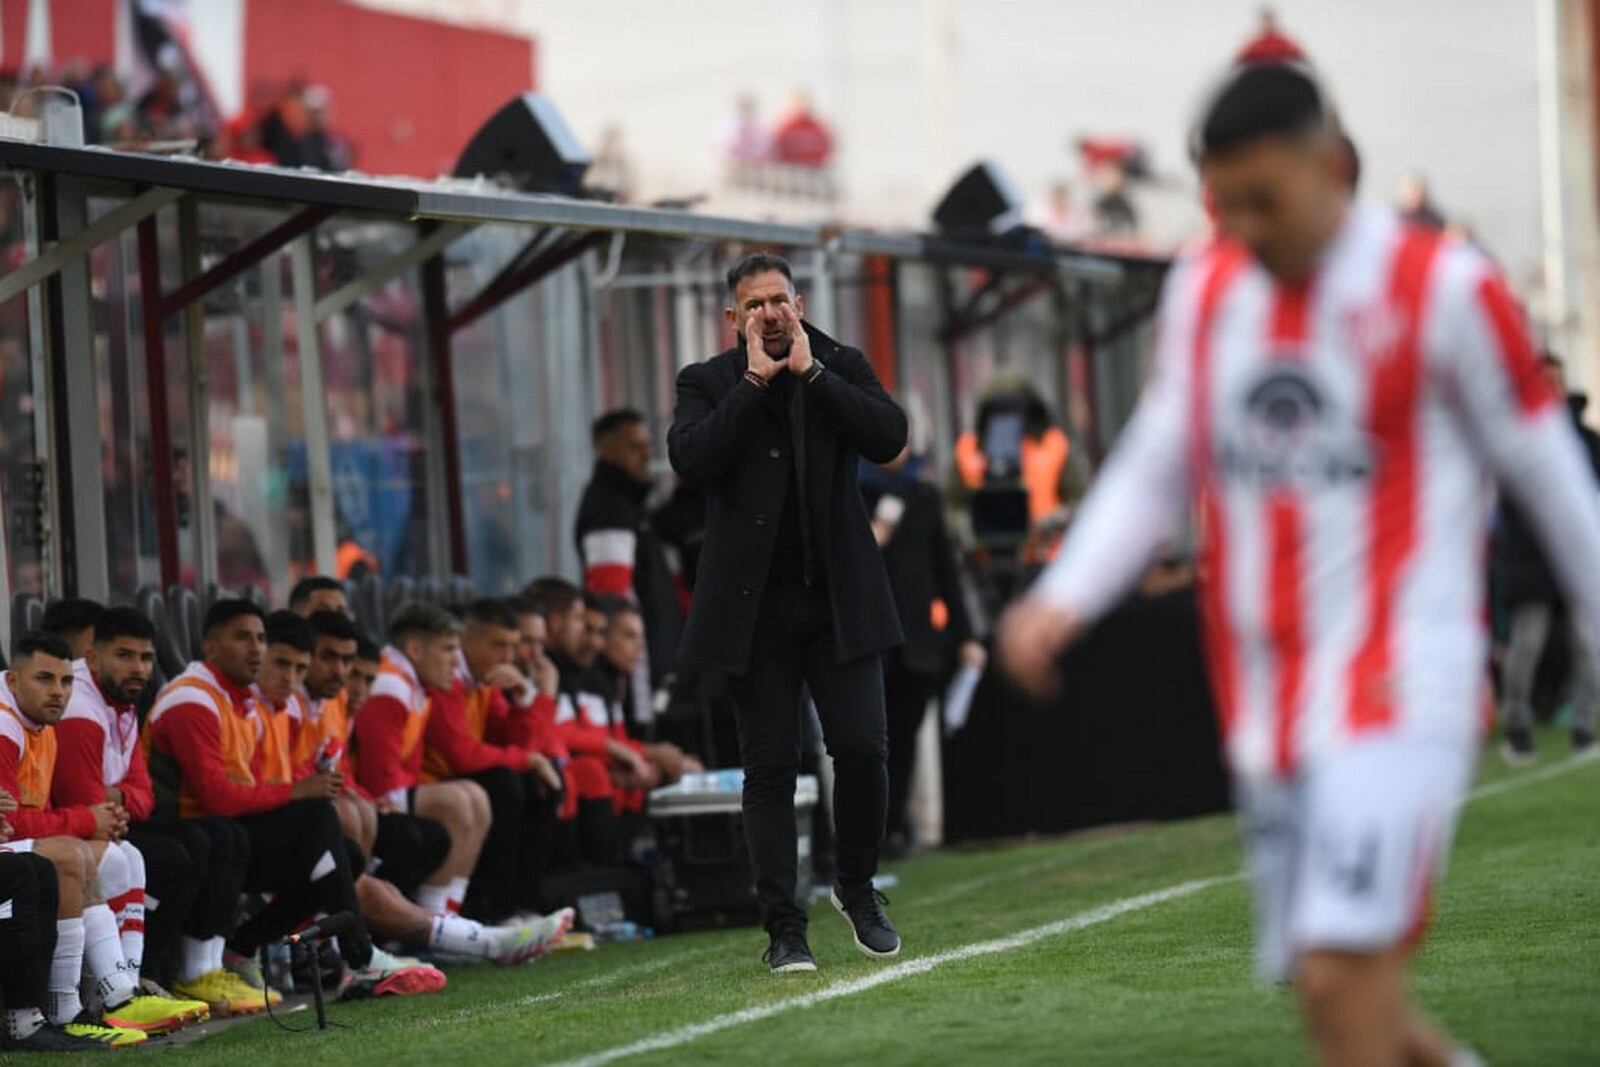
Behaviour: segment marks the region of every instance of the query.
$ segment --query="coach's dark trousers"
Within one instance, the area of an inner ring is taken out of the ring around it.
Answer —
[[[738,705],[741,756],[745,773],[743,800],[744,826],[767,930],[806,925],[806,911],[796,899],[797,831],[793,802],[801,752],[801,685],[808,687],[817,707],[827,750],[834,760],[835,782],[833,797],[839,883],[847,888],[868,884],[875,873],[885,827],[888,787],[885,707],[881,660],[876,654],[841,664],[836,658],[831,608],[826,588],[776,582],[764,590],[745,676],[729,680]]]

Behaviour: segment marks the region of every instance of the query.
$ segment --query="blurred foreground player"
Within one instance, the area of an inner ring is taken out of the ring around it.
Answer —
[[[1422,931],[1479,745],[1485,694],[1482,542],[1491,474],[1528,513],[1588,631],[1600,628],[1600,507],[1564,409],[1546,382],[1502,278],[1474,248],[1350,200],[1336,117],[1306,68],[1268,63],[1235,72],[1214,97],[1196,132],[1195,153],[1220,215],[1223,237],[1175,266],[1162,301],[1154,376],[1117,452],[1092,491],[1059,559],[1002,624],[1002,651],[1014,676],[1037,694],[1054,689],[1056,655],[1129,589],[1171,529],[1187,496],[1197,496],[1203,541],[1201,601],[1207,650],[1255,885],[1259,961],[1265,977],[1293,981],[1310,1036],[1325,1064],[1464,1064],[1478,1061],[1422,1018],[1405,993],[1405,969]]]

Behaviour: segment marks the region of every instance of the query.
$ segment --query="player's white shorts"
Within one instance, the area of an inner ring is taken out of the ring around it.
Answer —
[[[1357,744],[1288,779],[1240,780],[1237,789],[1238,810],[1254,889],[1259,976],[1267,982],[1291,980],[1301,953],[1317,949],[1381,951],[1420,937],[1426,926],[1432,888],[1442,872],[1476,755],[1476,747],[1383,738]]]
[[[16,854],[31,853],[33,850],[33,839],[22,839],[6,842],[0,845],[0,853],[5,853],[7,852]]]

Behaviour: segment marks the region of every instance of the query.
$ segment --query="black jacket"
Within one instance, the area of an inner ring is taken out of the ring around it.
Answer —
[[[863,472],[862,487],[869,515],[874,513],[880,501],[888,495],[899,499],[904,508],[883,553],[906,642],[897,655],[906,670],[923,674],[943,673],[957,646],[973,637],[945,521],[943,499],[936,488],[915,478],[873,471]],[[942,630],[933,626],[933,601],[942,599],[948,610],[948,622]]]
[[[704,362],[686,367],[678,374],[676,412],[667,440],[672,467],[689,483],[705,490],[708,508],[706,533],[681,653],[683,660],[743,675],[748,665],[752,631],[769,573],[778,523],[783,513],[796,439],[804,440],[802,489],[832,605],[837,659],[844,662],[898,645],[903,639],[881,554],[872,536],[857,480],[858,456],[885,463],[899,453],[907,438],[906,416],[880,385],[865,355],[806,324],[813,356],[827,368],[811,383],[794,382],[803,418],[792,426],[775,407],[780,389],[759,387],[744,379],[747,362],[743,342]]]
[[[1503,496],[1491,546],[1490,558],[1494,570],[1495,586],[1501,604],[1508,608],[1527,603],[1561,603],[1563,599],[1559,585],[1544,552],[1543,546],[1530,523],[1516,504],[1507,496]],[[1569,412],[1585,456],[1600,480],[1600,436],[1581,421],[1587,401],[1580,393],[1568,396]]]
[[[586,575],[591,564],[584,545],[587,535],[608,530],[625,531],[633,536],[632,588],[643,617],[652,685],[660,685],[673,668],[683,629],[683,618],[666,552],[645,505],[650,487],[631,478],[624,471],[602,460],[596,463],[594,474],[582,496],[575,521],[575,538]]]

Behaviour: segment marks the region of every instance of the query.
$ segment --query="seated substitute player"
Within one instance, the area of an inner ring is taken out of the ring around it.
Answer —
[[[381,667],[381,649],[365,636],[358,634],[356,654],[351,666],[346,686],[346,707],[349,720],[353,723],[355,717],[370,695]]]
[[[352,821],[375,842],[376,870],[357,878],[356,890],[370,929],[376,936],[428,948],[452,956],[487,959],[502,964],[518,963],[539,951],[543,929],[539,922],[516,922],[489,928],[449,911],[446,901],[451,874],[443,867],[452,842],[441,823],[395,812],[379,813],[347,770],[346,791],[336,801],[351,817],[340,816],[348,835]],[[305,681],[308,716],[300,726],[294,750],[297,773],[309,773],[319,752],[337,751],[348,762],[350,720],[345,708],[345,681],[359,645],[354,623],[345,615],[326,611],[313,614],[307,622],[314,636],[314,649]],[[432,883],[424,889],[433,911],[411,902],[425,879]]]
[[[199,826],[179,822],[160,831],[149,823],[154,803],[135,705],[148,686],[155,666],[155,626],[136,609],[118,606],[100,614],[84,659],[75,662],[73,692],[56,731],[58,750],[51,799],[57,808],[90,807],[109,801],[122,805],[130,821],[126,839],[142,857],[145,873],[143,895],[158,905],[145,908],[142,920],[119,916],[126,956],[145,975],[145,991],[157,993],[174,979],[183,935],[197,933],[204,937],[221,935],[231,924],[235,908],[219,906],[215,899],[237,900],[244,864],[211,866],[211,836]],[[236,829],[215,831],[231,837]]]
[[[350,611],[346,590],[343,582],[331,577],[319,575],[304,578],[297,582],[291,591],[289,602],[289,610],[303,617],[308,617],[319,611],[331,611],[349,615]]]
[[[403,606],[389,623],[390,646],[383,650],[379,676],[354,722],[355,762],[359,783],[383,810],[414,813],[443,822],[451,832],[453,846],[447,861],[448,883],[439,906],[426,895],[419,902],[431,911],[460,911],[468,896],[470,879],[493,818],[487,794],[476,782],[458,780],[422,782],[423,741],[433,706],[428,690],[446,690],[453,682],[460,653],[460,623],[445,610],[434,605],[415,603]],[[573,912],[565,909],[540,921],[540,950],[559,939],[570,925]]]
[[[1197,497],[1203,543],[1200,592],[1207,651],[1255,885],[1259,958],[1265,976],[1293,980],[1311,1040],[1326,1064],[1449,1064],[1476,1060],[1425,1020],[1405,993],[1405,970],[1421,934],[1481,739],[1487,648],[1482,624],[1484,484],[1491,474],[1531,516],[1587,632],[1600,634],[1600,505],[1564,410],[1545,382],[1522,320],[1496,268],[1472,246],[1401,221],[1391,210],[1352,203],[1336,117],[1313,75],[1301,65],[1264,64],[1235,71],[1213,97],[1193,137],[1202,175],[1219,211],[1222,236],[1175,266],[1165,284],[1152,382],[1054,564],[1002,623],[1001,646],[1012,673],[1036,692],[1051,690],[1057,653],[1128,590],[1172,527],[1187,496]]]
[[[493,822],[472,880],[473,896],[468,909],[475,914],[498,918],[538,905],[539,889],[562,796],[563,778],[547,753],[513,744],[490,743],[489,734],[505,737],[514,718],[553,722],[556,695],[553,671],[544,676],[550,691],[543,691],[513,665],[520,636],[514,613],[503,600],[480,599],[464,609],[460,659],[449,689],[428,688],[431,709],[424,739],[423,778],[429,782],[463,777],[478,783],[489,797]]]
[[[631,736],[634,725],[644,719],[633,706],[637,689],[632,683],[645,660],[645,634],[643,617],[638,607],[630,601],[614,597],[603,597],[597,602],[606,619],[603,641],[592,670],[611,706],[610,727],[613,735],[633,747],[660,771],[662,785],[676,784],[685,773],[699,773],[704,769],[699,759],[668,742],[647,742]]]
[[[64,931],[60,951],[79,950],[90,985],[89,1013],[111,1027],[155,1033],[169,1032],[210,1017],[206,1004],[143,994],[140,989],[144,868],[140,852],[122,839],[128,822],[124,808],[113,802],[56,809],[49,803],[58,747],[54,730],[65,710],[74,683],[70,646],[58,636],[35,630],[19,637],[13,649],[12,665],[0,687],[0,788],[16,798],[19,807],[8,819],[15,834],[28,838],[79,837],[89,877],[81,916],[73,930]],[[73,974],[69,994],[52,1008],[53,1021],[66,1022],[78,1016],[77,974]],[[117,912],[124,912],[131,923],[126,947],[118,925]]]
[[[317,913],[359,912],[352,873],[337,817],[329,801],[343,786],[338,770],[315,773],[297,782],[266,782],[259,777],[258,750],[273,732],[251,691],[265,654],[264,614],[257,605],[242,599],[223,599],[212,606],[204,619],[201,659],[163,689],[150,713],[144,735],[159,817],[224,817],[241,824],[250,842],[245,890],[273,893],[272,902],[232,932],[227,947],[249,959],[262,944],[282,938]],[[358,972],[371,962],[372,947],[363,927],[338,940],[347,963]],[[217,966],[221,965],[222,945],[215,946]],[[257,1000],[278,998],[269,990]],[[177,991],[192,991],[182,981]]]
[[[559,691],[555,726],[571,757],[565,772],[570,822],[565,829],[572,842],[570,849],[581,862],[603,865],[615,862],[619,848],[618,789],[654,785],[656,771],[644,757],[610,735],[607,700],[596,690],[589,675],[597,645],[592,641],[584,596],[574,584],[553,576],[536,580],[525,591],[526,601],[544,617],[547,635],[547,656],[557,671]]]
[[[0,1028],[0,1051],[75,1052],[127,1046],[148,1040],[143,1032],[74,1021],[61,1025],[49,1016],[56,1010],[69,1017],[77,1009],[50,993],[54,985],[77,998],[76,980],[82,974],[82,913],[86,883],[94,864],[92,855],[82,841],[69,838],[17,840],[7,816],[19,810],[15,796],[0,788],[0,902],[10,907],[0,919],[0,1006],[4,1006],[4,1026]],[[67,934],[69,945],[63,949],[59,942]]]
[[[74,661],[83,659],[92,643],[96,624],[105,609],[101,604],[93,600],[82,598],[64,598],[53,602],[44,610],[39,627],[43,631],[56,634],[66,640],[72,652]]]

